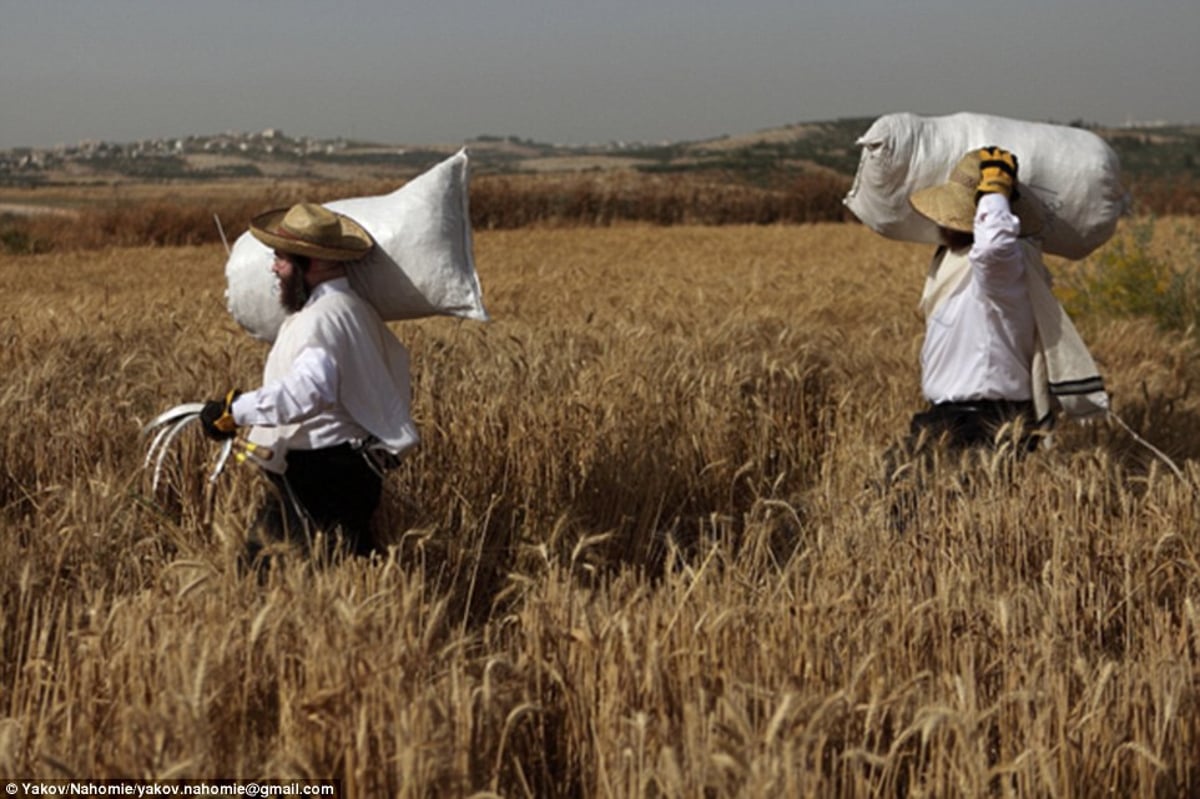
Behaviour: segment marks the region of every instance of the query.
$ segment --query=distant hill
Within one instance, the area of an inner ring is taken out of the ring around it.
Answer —
[[[478,174],[559,173],[618,169],[654,173],[708,173],[751,184],[770,185],[804,173],[823,172],[853,176],[860,156],[855,142],[875,118],[850,118],[819,122],[807,122],[707,140],[656,144],[623,143],[583,146],[556,145],[510,136],[480,136],[463,142],[409,145],[289,136],[278,130],[193,136],[118,144],[94,142],[45,150],[25,148],[0,153],[0,184],[11,186],[126,181],[190,181],[254,179],[351,180],[366,178],[405,178],[417,174],[464,145],[471,149],[473,170]],[[1193,181],[1200,171],[1200,125],[1159,125],[1123,128],[1090,128],[1116,148],[1128,176],[1136,178],[1176,177]]]
[[[828,168],[845,175],[854,175],[861,153],[855,142],[871,125],[875,118],[853,118],[826,122],[797,124],[721,139],[678,145],[667,167],[700,166],[716,166],[754,171],[773,167]],[[1100,127],[1074,123],[1075,127],[1085,127],[1107,141],[1120,156],[1123,171],[1131,178],[1151,178],[1174,177],[1195,179],[1200,176],[1200,125],[1155,123],[1151,125],[1124,127]]]

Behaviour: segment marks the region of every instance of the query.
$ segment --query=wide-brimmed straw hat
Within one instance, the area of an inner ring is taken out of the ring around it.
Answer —
[[[277,251],[325,260],[344,261],[361,258],[373,248],[374,241],[370,234],[358,223],[346,216],[314,203],[301,203],[291,207],[272,210],[255,217],[249,224],[250,232],[260,241]]]
[[[981,154],[979,148],[970,151],[959,160],[946,183],[916,191],[909,198],[910,204],[918,213],[942,227],[952,230],[968,233],[973,232],[976,201],[976,192],[980,177]],[[1018,187],[1018,198],[1012,202],[1011,209],[1021,222],[1021,236],[1029,236],[1037,233],[1044,227],[1045,215],[1038,199],[1026,188]]]

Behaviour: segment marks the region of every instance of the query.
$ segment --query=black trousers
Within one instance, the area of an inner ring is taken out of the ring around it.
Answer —
[[[908,436],[903,442],[892,447],[885,453],[881,490],[893,495],[888,522],[894,531],[903,532],[918,518],[919,496],[929,487],[927,471],[936,448],[942,444],[951,452],[959,453],[973,449],[991,450],[1005,440],[996,438],[1006,424],[1020,424],[1012,433],[1018,435],[1011,453],[1018,459],[1037,448],[1042,432],[1037,423],[1032,402],[1024,401],[981,400],[981,401],[934,404],[912,417]],[[917,467],[910,471],[905,468],[909,463]]]
[[[370,523],[382,495],[382,478],[366,461],[362,452],[349,443],[315,450],[292,450],[287,453],[286,475],[267,473],[279,496],[268,499],[260,515],[260,529],[270,539],[309,543],[304,537],[321,530],[354,554],[368,554],[374,549]]]
[[[1021,423],[1020,436],[1015,449],[1019,452],[1032,452],[1038,444],[1038,428],[1032,401],[981,400],[966,402],[950,402],[931,405],[929,409],[914,415],[910,423],[909,450],[914,452],[920,439],[933,443],[943,438],[951,451],[978,447],[991,448],[995,445],[997,433],[1008,423]]]

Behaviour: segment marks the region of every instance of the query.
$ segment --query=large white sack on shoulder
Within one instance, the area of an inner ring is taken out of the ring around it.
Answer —
[[[1067,126],[1018,120],[997,116],[965,112],[945,116],[925,117],[909,113],[888,114],[878,118],[856,142],[863,148],[856,176],[844,203],[866,226],[891,239],[938,244],[937,226],[914,211],[907,200],[914,191],[945,182],[957,162],[968,150],[995,145],[1018,155],[1020,184],[1040,199],[1047,212],[1046,226],[1040,237],[1044,251],[1072,259],[1083,258],[1111,237],[1122,214],[1129,210],[1129,195],[1121,184],[1119,157],[1101,137],[1089,131]]]
[[[354,290],[375,307],[386,322],[440,315],[488,321],[474,261],[468,199],[468,156],[465,148],[387,195],[345,199],[327,203],[327,207],[351,217],[371,234],[377,244],[368,256],[350,267],[349,278]],[[273,341],[286,314],[279,304],[275,278],[271,272],[272,251],[247,232],[236,240],[226,265],[226,299],[228,309],[237,322],[256,338]]]

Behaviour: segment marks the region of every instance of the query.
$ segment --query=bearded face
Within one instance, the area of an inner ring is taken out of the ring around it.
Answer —
[[[294,313],[303,308],[308,296],[308,291],[304,280],[303,265],[300,260],[295,256],[277,252],[275,261],[272,268],[278,282],[278,296],[281,305],[288,314]]]

